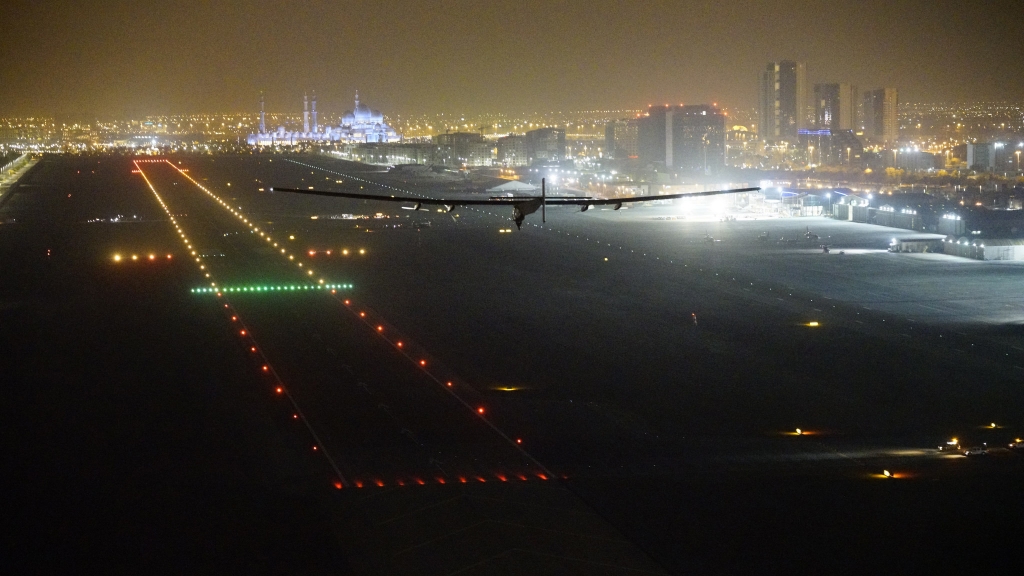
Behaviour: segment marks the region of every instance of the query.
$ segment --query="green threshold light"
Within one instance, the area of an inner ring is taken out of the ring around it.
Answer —
[[[238,293],[290,292],[305,291],[350,289],[354,288],[352,284],[307,284],[297,285],[293,284],[291,285],[260,285],[238,286],[227,286],[216,288],[210,287],[192,288],[190,293],[197,294]]]

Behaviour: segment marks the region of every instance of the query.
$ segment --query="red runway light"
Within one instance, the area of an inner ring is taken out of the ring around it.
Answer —
[[[517,477],[519,479],[522,481],[527,481],[527,477],[526,476],[522,474],[518,474]]]
[[[446,480],[442,477],[437,477],[436,479],[438,483],[443,484],[447,483],[446,482]]]
[[[479,407],[477,410],[477,411],[479,414],[483,414],[485,410],[484,409],[483,407]]]
[[[401,348],[403,346],[402,342],[397,342],[397,344],[396,345]]]
[[[311,257],[315,255],[315,251],[310,250],[309,252],[309,256],[311,256]]]
[[[501,474],[496,474],[497,477],[500,481],[505,482],[507,481],[507,477]]]
[[[255,353],[258,350],[254,347],[252,347],[250,348],[251,352]]]
[[[350,305],[350,301],[349,300],[345,300],[344,303],[346,305]]]
[[[312,448],[313,451],[317,451],[318,449],[318,448],[315,444]]]
[[[335,488],[339,490],[340,490],[344,487],[343,486],[341,482],[335,482],[334,485]]]
[[[293,414],[293,419],[298,419],[298,414]]]
[[[266,372],[267,371],[269,370],[269,367],[266,365],[265,364],[262,368],[262,370]]]
[[[548,480],[548,478],[543,474],[539,473],[535,474],[541,479],[544,480]]]
[[[397,482],[398,485],[400,486],[404,486],[405,484],[403,480],[399,479]]]
[[[246,331],[245,330],[241,330],[240,333],[242,336],[246,335]]]
[[[365,312],[360,312],[359,315],[360,317],[364,317],[366,316]]]
[[[419,364],[422,366],[424,366],[426,365],[426,361],[424,360],[420,360]]]
[[[476,477],[476,478],[479,482],[483,483],[487,482],[486,481],[483,477],[479,476]]]
[[[377,326],[377,329],[379,332],[383,330],[383,326]]]
[[[232,321],[237,321],[237,316],[232,316]]]
[[[281,387],[277,387],[275,391],[279,394],[283,392],[283,389]]]
[[[448,381],[450,382],[447,382],[447,386],[450,387],[452,386],[452,382]]]
[[[332,294],[336,294],[336,290],[334,289],[332,289],[331,292]]]
[[[356,479],[355,484],[357,488],[362,488],[363,486],[363,485],[362,481]]]
[[[384,485],[383,481],[379,480],[375,480],[375,484],[379,487],[383,487]]]
[[[425,485],[425,483],[422,479],[418,478],[416,478],[415,481],[420,485]]]
[[[462,483],[466,483],[467,481],[465,477],[459,477],[460,482]]]
[[[518,444],[521,444],[522,442],[522,440],[520,439],[516,439],[516,443]]]

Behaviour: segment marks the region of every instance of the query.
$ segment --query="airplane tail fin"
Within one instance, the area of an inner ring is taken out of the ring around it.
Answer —
[[[544,178],[542,178],[541,195],[542,201],[541,205],[542,219],[542,223],[546,223],[546,183]]]

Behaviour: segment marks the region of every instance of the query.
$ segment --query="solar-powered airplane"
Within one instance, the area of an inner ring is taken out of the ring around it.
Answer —
[[[759,187],[650,196],[636,196],[612,198],[598,198],[587,196],[547,196],[543,179],[540,196],[493,196],[487,199],[421,198],[318,190],[272,187],[271,191],[321,196],[414,204],[412,209],[419,210],[425,205],[442,206],[448,213],[460,206],[513,206],[513,220],[519,230],[527,215],[534,213],[540,208],[542,214],[542,222],[546,222],[545,206],[549,205],[566,206],[579,206],[581,212],[585,212],[592,206],[614,206],[613,210],[618,210],[625,204],[639,202],[742,193],[760,191]]]

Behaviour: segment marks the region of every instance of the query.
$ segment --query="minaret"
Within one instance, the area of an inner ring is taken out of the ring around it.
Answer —
[[[359,99],[358,90],[356,90],[355,95],[355,107],[357,110],[359,103]]]
[[[310,126],[309,123],[309,104],[308,95],[304,93],[304,101],[303,124],[303,133],[305,134],[309,133]]]
[[[317,100],[315,90],[313,91],[312,106],[312,130],[314,133],[318,132],[317,112],[316,107]]]
[[[265,119],[264,96],[261,90],[260,103],[260,115],[259,128],[258,133],[262,134],[266,132],[265,123]]]

